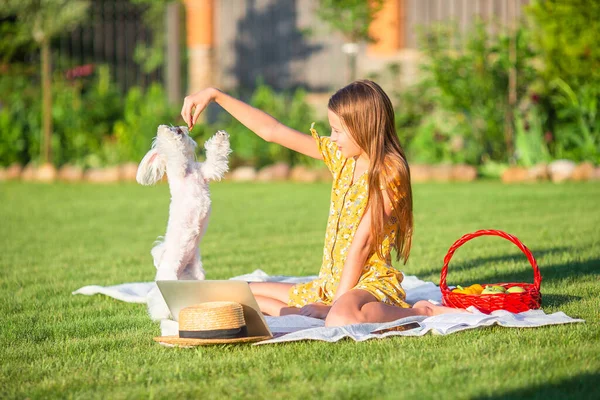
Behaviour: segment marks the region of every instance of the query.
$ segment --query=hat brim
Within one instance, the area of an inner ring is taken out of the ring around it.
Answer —
[[[208,345],[227,344],[248,343],[257,342],[273,338],[270,336],[258,336],[224,339],[203,339],[181,338],[176,335],[171,336],[165,336],[155,337],[153,340],[161,344],[174,346],[185,347],[203,346]]]

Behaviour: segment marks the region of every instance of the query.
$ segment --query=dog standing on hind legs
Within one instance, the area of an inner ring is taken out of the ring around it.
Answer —
[[[203,280],[205,275],[200,256],[199,243],[207,228],[211,207],[210,194],[208,184],[209,180],[220,180],[228,169],[228,156],[231,152],[228,134],[224,131],[219,131],[205,143],[206,157],[205,162],[197,162],[195,154],[196,142],[189,136],[187,127],[176,127],[160,125],[150,151],[144,156],[138,168],[136,179],[141,185],[151,185],[158,182],[166,171],[171,197],[167,230],[163,240],[157,241],[151,252],[156,270],[155,280]],[[170,312],[156,285],[147,296],[148,312],[154,321],[169,318]]]

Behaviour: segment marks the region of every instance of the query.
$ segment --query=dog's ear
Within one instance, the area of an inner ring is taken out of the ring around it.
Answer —
[[[153,148],[143,158],[138,167],[136,178],[137,182],[143,185],[150,185],[154,184],[163,177],[166,167],[164,160],[158,155],[158,151]]]

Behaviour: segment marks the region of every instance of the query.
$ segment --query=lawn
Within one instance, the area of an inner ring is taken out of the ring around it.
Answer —
[[[104,296],[72,296],[71,291],[88,284],[107,285],[153,279],[154,271],[149,251],[156,237],[164,233],[169,199],[167,186],[143,187],[135,184],[91,185],[0,183],[0,398],[434,398],[481,398],[600,399],[600,220],[598,183],[567,184],[505,185],[495,182],[480,182],[472,184],[415,184],[415,232],[413,250],[408,264],[397,268],[438,284],[443,258],[450,245],[463,234],[484,228],[499,229],[514,234],[530,248],[540,264],[544,311],[562,311],[573,317],[585,318],[586,323],[530,329],[486,328],[447,336],[401,337],[357,343],[348,340],[336,343],[304,342],[262,346],[223,346],[188,349],[163,348],[151,340],[160,330],[147,316],[144,305],[124,303]],[[328,209],[329,188],[328,184],[238,184],[224,182],[212,184],[213,210],[210,226],[201,247],[208,279],[224,279],[260,268],[272,275],[310,275],[318,272]],[[457,251],[449,267],[448,284],[467,284],[479,282],[532,282],[533,275],[525,257],[512,243],[494,236],[471,240]]]

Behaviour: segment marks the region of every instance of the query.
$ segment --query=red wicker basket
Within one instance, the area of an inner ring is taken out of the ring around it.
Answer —
[[[444,265],[441,272],[440,287],[442,295],[442,304],[448,307],[461,308],[466,308],[470,306],[474,306],[482,312],[487,313],[500,309],[509,311],[515,313],[526,311],[530,309],[537,309],[541,307],[541,298],[540,287],[542,278],[536,261],[530,250],[517,238],[504,232],[496,230],[480,230],[473,233],[467,234],[463,236],[452,245],[444,259]],[[482,286],[489,285],[502,286],[506,288],[514,286],[519,286],[525,289],[525,292],[518,293],[477,295],[471,294],[454,293],[449,288],[446,281],[447,275],[448,265],[455,251],[466,242],[480,236],[500,236],[510,241],[520,248],[522,252],[526,255],[533,269],[534,275],[534,284],[522,283],[506,283],[482,284]]]

